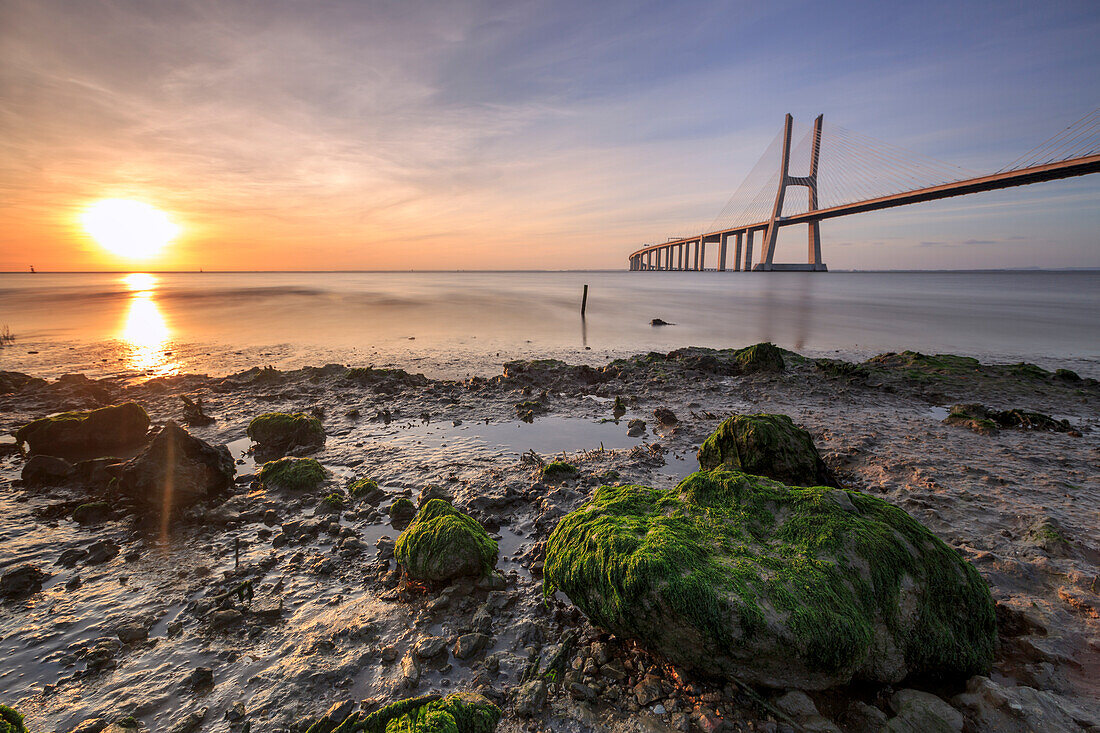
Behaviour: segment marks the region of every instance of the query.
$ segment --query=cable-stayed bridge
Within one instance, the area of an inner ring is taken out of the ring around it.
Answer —
[[[687,270],[826,271],[821,255],[819,221],[841,216],[1100,172],[1100,107],[999,170],[984,175],[907,151],[840,127],[825,124],[819,115],[811,128],[798,136],[791,115],[786,115],[784,126],[714,222],[701,234],[671,237],[665,242],[643,246],[629,256],[630,270]],[[779,228],[796,225],[808,225],[807,263],[776,263],[774,258]],[[792,174],[792,161],[806,161],[803,175]],[[718,244],[714,262],[708,262],[707,244]],[[758,241],[759,257],[754,267],[754,241]],[[732,243],[733,259],[728,263]]]

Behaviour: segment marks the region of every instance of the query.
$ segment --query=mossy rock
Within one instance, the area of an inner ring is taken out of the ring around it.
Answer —
[[[825,689],[857,679],[893,685],[907,678],[961,679],[988,672],[996,639],[996,621],[989,589],[974,567],[903,510],[873,496],[827,487],[791,487],[768,479],[732,471],[698,471],[672,490],[641,486],[601,487],[588,503],[561,520],[546,546],[545,593],[560,589],[596,624],[617,636],[634,638],[656,654],[700,672],[778,688]]]
[[[103,522],[111,517],[112,513],[110,505],[104,501],[96,501],[79,505],[73,510],[72,517],[73,521],[79,524],[91,524]]]
[[[319,462],[311,458],[284,457],[264,464],[259,474],[260,481],[264,486],[285,489],[304,491],[313,490],[319,487],[327,477],[327,471]]]
[[[264,450],[287,451],[297,448],[317,448],[325,443],[325,433],[321,422],[318,418],[302,413],[291,414],[278,412],[262,414],[253,419],[248,426],[247,435]]]
[[[456,692],[443,697],[437,694],[429,694],[392,703],[364,717],[356,713],[348,717],[333,733],[470,733],[494,733],[502,716],[502,710],[485,697],[474,692]]]
[[[969,403],[955,405],[951,407],[948,417],[943,420],[944,424],[966,427],[980,434],[994,434],[1000,429],[1016,429],[1067,432],[1072,428],[1067,420],[1057,420],[1041,413],[1019,409],[996,411],[979,404]]]
[[[735,352],[735,359],[744,373],[771,373],[782,372],[785,368],[782,351],[771,342],[763,342]]]
[[[395,558],[412,579],[438,582],[464,576],[484,576],[492,572],[497,560],[498,546],[477,521],[457,510],[443,499],[432,499],[422,506],[414,520],[400,535],[395,546]]]
[[[767,477],[792,485],[805,486],[825,485],[836,486],[836,480],[821,458],[809,433],[794,424],[788,416],[774,414],[734,415],[727,419],[703,442],[698,453],[699,466],[703,471],[721,467]]]
[[[0,733],[27,733],[22,714],[7,705],[0,704]]]
[[[150,423],[148,415],[140,405],[131,402],[89,411],[71,411],[36,420],[18,429],[14,434],[17,444],[27,443],[29,453],[49,455],[70,458],[76,457],[85,458],[110,455],[110,451],[138,447],[145,441]]]
[[[363,477],[352,482],[348,487],[348,493],[351,498],[356,501],[362,501],[368,504],[377,505],[386,494],[386,492],[380,488],[376,481],[367,477]]]
[[[573,465],[563,461],[553,461],[542,468],[541,475],[543,479],[551,481],[558,481],[575,477],[578,473],[578,469]]]
[[[386,510],[392,520],[399,522],[412,520],[416,514],[416,506],[408,497],[399,497],[392,502]]]

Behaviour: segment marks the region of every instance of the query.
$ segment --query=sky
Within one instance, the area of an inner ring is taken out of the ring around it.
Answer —
[[[1083,2],[816,2],[330,1],[0,0],[0,270],[198,269],[249,270],[569,269],[626,268],[628,254],[642,244],[699,231],[713,221],[779,131],[786,112],[803,124],[824,113],[826,122],[977,173],[994,171],[1100,105],[1100,3]],[[824,261],[833,269],[1100,267],[1100,175],[1095,175],[826,221],[821,226]],[[110,254],[81,228],[80,213],[96,200],[121,198],[145,202],[164,211],[181,233],[154,258],[140,263]],[[783,229],[776,261],[804,258],[805,230]]]

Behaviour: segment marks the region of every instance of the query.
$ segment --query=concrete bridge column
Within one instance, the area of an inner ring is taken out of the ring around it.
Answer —
[[[679,243],[676,247],[677,253],[677,270],[683,270],[683,245]]]
[[[698,268],[700,271],[705,270],[706,246],[706,240],[704,236],[701,236],[699,240],[700,253],[699,258]]]
[[[734,271],[741,271],[742,246],[743,242],[742,243],[743,233],[739,231],[736,235],[735,252],[733,259],[733,267]]]
[[[744,271],[748,272],[752,270],[753,250],[753,243],[754,231],[750,228],[746,233],[746,238],[747,238],[744,257]]]
[[[726,271],[727,240],[731,235],[727,233],[722,233],[720,237],[718,260],[718,271]]]
[[[696,240],[691,243],[694,245],[693,270],[698,272],[700,265],[700,240]]]

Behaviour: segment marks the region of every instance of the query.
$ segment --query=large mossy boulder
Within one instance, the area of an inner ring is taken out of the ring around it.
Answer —
[[[89,411],[75,411],[63,413],[36,420],[18,429],[14,434],[17,444],[27,443],[29,454],[42,454],[67,458],[86,458],[108,455],[115,451],[138,447],[145,441],[150,423],[148,415],[140,405],[131,402]]]
[[[352,712],[335,730],[322,725],[322,720],[309,728],[307,733],[350,733],[354,732],[373,733],[494,733],[502,717],[502,710],[482,694],[470,692],[456,692],[445,696],[430,694],[394,702],[366,716]]]
[[[260,481],[265,487],[301,491],[311,491],[317,489],[327,478],[327,471],[319,462],[311,458],[303,458],[286,457],[273,461],[268,462],[263,465],[259,473]]]
[[[319,448],[325,441],[325,433],[321,422],[318,418],[302,413],[290,413],[274,412],[261,415],[251,421],[247,429],[247,436],[258,444],[259,449],[268,452],[287,452],[297,449]]]
[[[702,470],[722,468],[768,477],[787,484],[800,486],[837,485],[835,478],[823,461],[809,433],[796,425],[788,416],[775,414],[758,414],[754,415],[734,415],[723,421],[701,446],[698,452],[699,465]]]
[[[545,591],[562,590],[594,623],[619,636],[633,638],[673,662],[710,674],[779,688],[826,689],[855,679],[892,684],[911,677],[966,678],[989,669],[996,638],[996,623],[989,589],[973,566],[904,511],[873,496],[827,487],[794,487],[736,471],[698,471],[672,490],[641,486],[601,487],[587,504],[563,518],[548,540],[545,564]]]
[[[785,367],[781,349],[769,342],[763,342],[736,351],[734,357],[743,373],[774,373],[784,371]]]
[[[235,473],[235,465],[231,455],[224,445],[214,446],[193,436],[173,421],[168,421],[153,437],[149,444],[140,454],[117,469],[118,485],[121,491],[164,512],[169,512],[221,494],[232,487]]]
[[[410,578],[434,582],[445,581],[464,576],[485,576],[492,572],[498,558],[498,545],[477,521],[457,510],[443,499],[432,499],[421,507],[412,523],[399,536],[395,548],[395,557]]]

